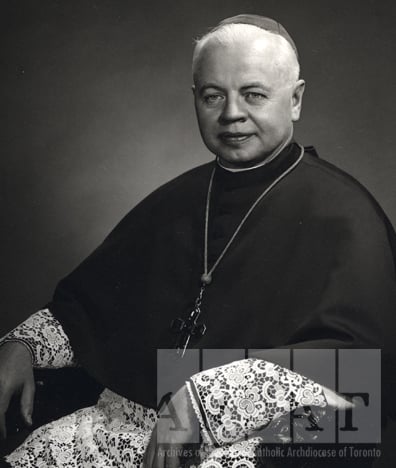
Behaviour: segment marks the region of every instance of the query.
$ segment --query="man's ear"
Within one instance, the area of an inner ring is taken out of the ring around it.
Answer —
[[[301,79],[299,80],[298,80],[294,86],[292,97],[292,121],[299,121],[302,105],[302,100],[305,88],[305,81]]]
[[[192,92],[195,97],[196,88],[194,84],[191,86],[191,88]]]

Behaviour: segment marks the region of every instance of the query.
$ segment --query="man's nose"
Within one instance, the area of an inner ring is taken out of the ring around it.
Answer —
[[[219,119],[221,123],[226,123],[238,121],[246,121],[246,112],[243,106],[243,103],[239,102],[239,100],[235,98],[227,98],[222,109]]]

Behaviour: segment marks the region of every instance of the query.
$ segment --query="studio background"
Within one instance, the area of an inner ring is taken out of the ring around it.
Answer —
[[[302,118],[295,128],[299,143],[315,145],[321,157],[337,165],[355,177],[373,193],[395,225],[396,221],[396,161],[394,148],[396,91],[395,80],[396,2],[367,0],[297,1],[288,0],[244,1],[206,1],[46,0],[2,0],[1,5],[1,143],[0,335],[7,331],[48,301],[57,282],[94,249],[114,226],[135,204],[156,187],[186,170],[213,158],[201,142],[194,116],[190,68],[193,37],[203,33],[222,18],[244,12],[260,14],[276,18],[287,28],[299,48],[303,77],[307,82]]]

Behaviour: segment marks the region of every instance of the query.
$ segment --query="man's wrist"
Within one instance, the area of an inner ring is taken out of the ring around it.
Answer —
[[[34,357],[33,352],[28,343],[20,339],[6,339],[0,343],[0,349],[4,348],[5,350],[8,349],[21,355],[25,355],[30,358],[32,365],[34,364]]]

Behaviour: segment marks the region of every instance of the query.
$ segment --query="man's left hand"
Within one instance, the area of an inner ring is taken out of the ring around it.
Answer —
[[[199,447],[199,424],[192,407],[187,388],[185,385],[173,395],[165,406],[160,410],[157,423],[154,429],[149,443],[144,456],[143,465],[144,468],[179,468],[189,459],[195,458],[195,449]]]

